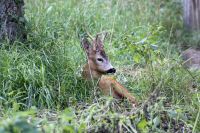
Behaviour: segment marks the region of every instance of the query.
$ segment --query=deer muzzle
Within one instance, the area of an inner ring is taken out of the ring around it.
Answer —
[[[106,73],[115,73],[116,71],[116,69],[114,68],[112,68],[108,70],[107,69]]]

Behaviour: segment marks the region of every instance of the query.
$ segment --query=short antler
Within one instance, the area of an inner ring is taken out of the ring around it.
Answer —
[[[103,48],[104,43],[103,45],[103,43],[108,34],[108,32],[102,32],[97,34],[95,39],[94,42],[94,49],[97,50],[102,50]]]
[[[87,31],[86,35],[87,33],[87,37],[83,37],[81,41],[82,46],[87,54],[89,54],[89,53],[92,47],[94,51],[98,51],[103,50],[104,45],[103,43],[108,34],[108,32],[104,32],[106,31],[99,33],[98,33],[94,39]],[[93,39],[93,43],[91,45],[88,39],[86,38],[89,37],[92,41]]]

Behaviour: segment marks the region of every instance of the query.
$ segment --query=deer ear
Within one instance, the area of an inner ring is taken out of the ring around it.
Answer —
[[[81,41],[81,43],[82,47],[87,54],[88,55],[90,53],[91,49],[91,45],[87,38],[83,38]]]

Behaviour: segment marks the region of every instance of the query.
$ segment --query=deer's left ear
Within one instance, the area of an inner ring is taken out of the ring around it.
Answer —
[[[87,54],[88,56],[91,50],[91,45],[87,38],[83,38],[81,41],[81,43],[82,47]]]

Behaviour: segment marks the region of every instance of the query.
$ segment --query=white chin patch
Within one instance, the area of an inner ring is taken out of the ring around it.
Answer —
[[[103,65],[103,70],[106,71],[113,68],[113,67],[110,63],[108,64],[104,66]]]

